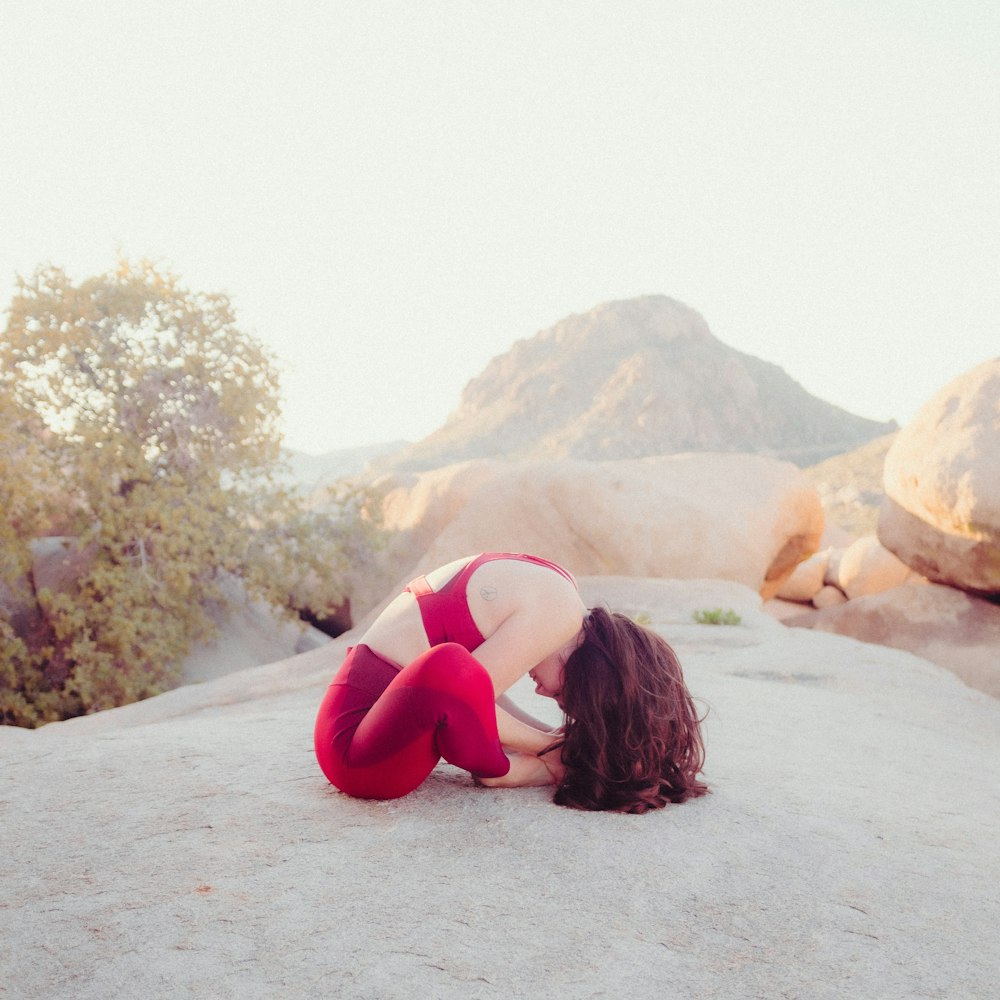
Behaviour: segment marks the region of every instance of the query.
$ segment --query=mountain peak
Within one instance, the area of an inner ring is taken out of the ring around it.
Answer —
[[[778,366],[732,349],[717,339],[699,312],[663,294],[602,303],[586,313],[571,315],[532,337],[517,342],[467,384],[458,407],[439,430],[393,457],[390,463],[396,469],[421,470],[473,458],[629,458],[689,451],[737,451],[766,453],[808,465],[892,430],[894,426],[858,417],[810,395]]]
[[[702,316],[692,308],[665,295],[647,295],[631,299],[616,300],[601,304],[585,313],[570,315],[537,336],[543,340],[550,339],[563,344],[583,341],[596,334],[603,338],[623,339],[630,342],[638,339],[645,342],[666,341],[677,339],[713,339],[707,324]]]

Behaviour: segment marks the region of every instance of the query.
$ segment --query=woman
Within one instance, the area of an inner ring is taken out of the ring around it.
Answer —
[[[321,768],[332,783],[354,797],[389,799],[405,795],[424,781],[440,758],[471,772],[479,784],[507,787],[556,784],[555,802],[583,809],[642,812],[704,794],[708,789],[697,777],[704,759],[699,720],[674,653],[663,639],[621,615],[584,607],[572,575],[552,562],[525,554],[485,553],[448,564],[412,582],[378,617],[348,654],[320,706],[315,731],[315,749]],[[532,677],[538,694],[556,699],[566,716],[564,729],[554,731],[517,709],[504,693],[525,673]]]

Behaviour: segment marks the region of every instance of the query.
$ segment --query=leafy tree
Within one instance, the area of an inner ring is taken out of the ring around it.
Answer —
[[[9,423],[0,472],[30,453],[31,475],[4,481],[12,517],[0,522],[0,547],[7,557],[0,569],[9,581],[23,571],[25,528],[43,525],[46,533],[72,536],[80,570],[71,586],[37,594],[44,611],[45,633],[29,643],[0,621],[0,712],[4,721],[27,725],[116,706],[161,692],[178,681],[177,665],[193,641],[212,634],[206,604],[225,600],[222,583],[233,576],[242,579],[249,595],[286,606],[293,591],[316,609],[338,602],[349,551],[345,538],[375,540],[374,506],[363,493],[345,497],[338,514],[310,512],[298,497],[277,485],[280,450],[278,380],[274,362],[260,343],[239,329],[227,296],[189,292],[171,275],[150,264],[121,262],[117,270],[74,284],[61,268],[49,266],[18,284],[0,351],[0,400],[20,418]],[[31,525],[12,519],[37,508]]]
[[[38,529],[41,474],[35,443],[41,430],[39,423],[17,405],[0,382],[0,720],[29,725],[39,719],[56,718],[58,697],[46,690],[41,673],[33,668],[27,641],[37,637],[37,615],[32,615],[33,597],[27,574],[31,562],[27,541]]]

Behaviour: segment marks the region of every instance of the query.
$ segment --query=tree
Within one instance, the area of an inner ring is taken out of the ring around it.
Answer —
[[[259,342],[239,329],[227,296],[189,292],[176,278],[150,264],[121,262],[116,271],[74,284],[62,269],[49,266],[18,284],[0,351],[0,396],[20,420],[11,424],[4,454],[32,453],[31,482],[10,480],[21,509],[39,507],[35,524],[47,522],[46,533],[71,536],[82,568],[72,586],[37,594],[46,622],[45,634],[26,644],[0,625],[0,653],[8,662],[0,672],[0,711],[10,723],[31,724],[119,705],[161,692],[177,681],[177,665],[193,641],[211,634],[205,605],[225,599],[219,583],[229,575],[241,578],[249,594],[282,605],[309,580],[311,604],[337,602],[346,562],[345,534],[374,539],[373,506],[357,496],[345,497],[340,518],[308,511],[296,496],[275,484],[280,455],[279,386],[274,361]],[[0,540],[10,554],[7,578],[24,568],[24,526],[8,521]],[[26,717],[24,701],[37,705],[36,718]]]
[[[58,717],[59,697],[47,689],[41,672],[34,667],[27,642],[37,637],[38,615],[31,612],[35,610],[28,575],[30,556],[27,541],[39,528],[42,474],[36,445],[41,430],[40,423],[32,414],[21,409],[0,382],[0,720],[25,725],[41,719]]]

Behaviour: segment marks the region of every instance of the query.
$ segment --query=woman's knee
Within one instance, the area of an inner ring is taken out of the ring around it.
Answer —
[[[440,690],[470,693],[478,688],[489,691],[492,699],[492,681],[484,666],[464,647],[452,641],[433,646],[407,668],[405,672],[410,675],[407,679],[415,683],[426,684]]]

